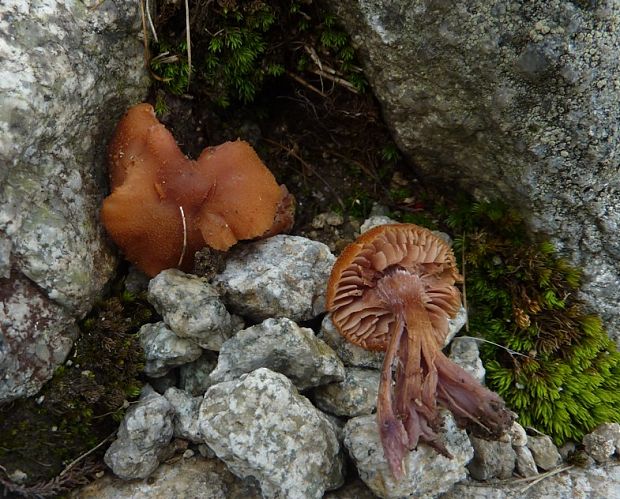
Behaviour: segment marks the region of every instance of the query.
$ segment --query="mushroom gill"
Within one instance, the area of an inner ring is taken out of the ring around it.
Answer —
[[[119,123],[109,146],[109,170],[112,192],[103,202],[101,219],[108,232],[123,251],[127,259],[152,276],[171,266],[191,271],[195,252],[207,246],[224,252],[239,240],[259,237],[289,230],[292,226],[294,211],[294,199],[283,186],[279,186],[270,172],[250,145],[240,140],[206,148],[195,162],[181,152],[171,133],[157,119],[150,104],[139,104],[130,109]]]
[[[467,426],[479,436],[497,437],[511,425],[513,418],[500,397],[479,384],[474,378],[447,358],[442,351],[448,331],[448,319],[455,316],[461,304],[460,293],[455,284],[461,280],[451,248],[441,239],[428,230],[412,224],[390,224],[371,229],[346,248],[336,262],[328,284],[327,305],[335,325],[347,340],[369,350],[387,351],[382,367],[377,407],[377,415],[380,437],[386,459],[394,476],[398,478],[403,475],[403,460],[408,450],[414,450],[420,440],[447,457],[451,456],[437,434],[441,423],[437,403],[450,410],[461,428]]]

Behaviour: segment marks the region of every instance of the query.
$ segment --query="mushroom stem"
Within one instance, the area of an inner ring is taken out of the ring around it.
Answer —
[[[392,327],[391,336],[382,367],[377,404],[377,415],[380,437],[385,457],[394,476],[399,479],[404,475],[403,468],[403,460],[407,450],[407,434],[402,422],[397,416],[394,410],[393,397],[393,379],[392,370],[394,361],[397,357],[398,346],[404,331],[404,321],[398,316]]]
[[[443,353],[439,352],[435,361],[439,377],[437,395],[439,403],[451,411],[460,427],[468,427],[475,435],[487,438],[498,438],[511,423],[513,418],[511,411],[506,411],[502,399],[495,393],[478,383],[471,375],[448,359]]]
[[[404,312],[406,328],[406,341],[402,341],[398,355],[404,365],[401,376],[397,376],[396,384],[397,396],[397,412],[402,418],[409,438],[408,443],[409,449],[415,449],[420,439],[447,457],[452,457],[440,439],[436,431],[440,423],[437,409],[436,398],[438,383],[438,373],[435,364],[435,359],[437,355],[437,348],[434,344],[433,333],[433,327],[422,299],[422,294],[418,292],[406,296],[406,307]]]

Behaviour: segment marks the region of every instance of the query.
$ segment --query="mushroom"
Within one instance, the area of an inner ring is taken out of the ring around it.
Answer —
[[[461,305],[460,291],[454,286],[463,279],[458,272],[453,252],[447,243],[427,229],[411,224],[388,224],[371,229],[346,248],[335,263],[328,284],[327,305],[335,325],[347,340],[366,349],[386,352],[382,368],[377,406],[377,420],[385,457],[394,476],[403,477],[403,460],[407,451],[415,449],[421,440],[447,457],[452,457],[437,435],[441,422],[437,403],[450,410],[461,427],[470,426],[479,436],[498,437],[512,424],[513,416],[499,396],[482,386],[470,375],[446,357],[442,351],[448,331],[448,319],[455,316]]]
[[[284,186],[280,186],[249,144],[240,140],[205,149],[196,161],[191,160],[182,153],[171,133],[157,119],[150,104],[140,104],[130,109],[119,123],[109,146],[109,170],[112,193],[104,200],[101,212],[101,219],[108,232],[123,251],[127,258],[152,277],[165,268],[178,267],[187,271],[192,268],[194,253],[207,245],[216,250],[225,251],[239,240],[250,239],[288,230],[293,225],[294,201]]]

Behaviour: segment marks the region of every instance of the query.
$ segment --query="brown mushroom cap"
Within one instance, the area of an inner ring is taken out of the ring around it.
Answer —
[[[420,275],[424,283],[427,308],[436,333],[436,341],[442,346],[448,331],[448,319],[455,316],[460,306],[460,293],[453,285],[462,280],[456,266],[454,255],[448,244],[427,229],[411,224],[390,224],[376,227],[366,232],[344,250],[335,264],[328,283],[327,306],[332,313],[332,320],[347,340],[368,350],[383,351],[387,349],[391,327],[395,320],[394,311],[387,306],[376,291],[377,282],[395,269],[400,268]]]
[[[127,258],[151,276],[166,268],[179,267],[186,271],[192,269],[194,253],[207,245],[215,249],[225,251],[239,240],[260,237],[273,227],[278,208],[283,199],[283,192],[271,173],[258,157],[250,145],[242,141],[229,142],[205,149],[197,161],[190,160],[181,152],[172,135],[156,118],[152,105],[140,104],[129,110],[118,125],[109,147],[109,159],[112,193],[104,201],[101,213],[102,222],[113,239],[121,248]]]

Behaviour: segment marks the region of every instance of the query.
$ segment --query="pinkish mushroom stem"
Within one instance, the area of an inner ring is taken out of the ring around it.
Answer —
[[[407,433],[401,420],[397,416],[394,410],[393,395],[393,378],[392,371],[399,344],[404,331],[404,323],[400,317],[395,322],[382,367],[377,404],[377,414],[380,437],[386,459],[395,477],[399,478],[403,476],[403,460],[407,451],[408,443]]]
[[[438,348],[434,341],[434,330],[424,302],[424,284],[419,276],[400,271],[385,276],[377,282],[377,291],[387,308],[393,312],[396,319],[393,326],[383,365],[379,391],[377,415],[379,424],[381,440],[388,463],[395,477],[402,477],[402,461],[408,449],[415,449],[420,438],[447,457],[451,456],[433,429],[437,424],[436,396],[438,381],[438,374],[435,364]],[[397,358],[395,391],[393,387],[392,366]],[[393,396],[396,400],[396,412],[392,406]]]

